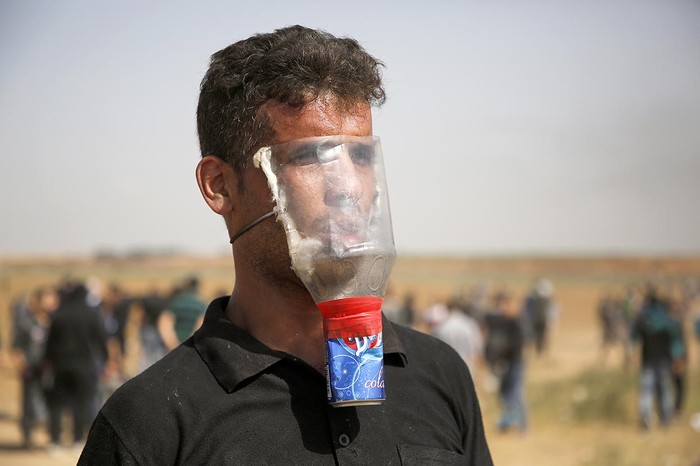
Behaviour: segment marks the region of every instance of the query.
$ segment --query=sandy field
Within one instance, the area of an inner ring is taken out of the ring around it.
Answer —
[[[552,281],[560,313],[554,326],[548,351],[538,357],[528,351],[526,381],[530,425],[527,433],[500,433],[494,428],[500,412],[496,395],[489,390],[482,372],[476,376],[487,436],[496,465],[558,465],[700,465],[700,432],[691,427],[692,416],[700,411],[700,351],[688,323],[686,331],[690,356],[685,409],[668,429],[653,428],[649,433],[639,430],[636,404],[638,363],[635,359],[624,369],[622,348],[615,348],[607,355],[602,354],[596,304],[604,290],[616,291],[627,285],[653,280],[675,293],[688,278],[700,279],[700,258],[400,258],[392,275],[391,290],[397,296],[415,293],[419,311],[438,301],[480,285],[492,290],[507,288],[520,300],[538,277],[546,277]],[[81,278],[94,276],[105,282],[117,282],[132,293],[139,293],[154,288],[164,290],[189,274],[196,273],[205,285],[202,291],[209,298],[229,292],[235,279],[229,258],[160,257],[98,260],[82,258],[0,258],[0,333],[2,344],[0,355],[0,465],[75,465],[80,448],[67,447],[61,452],[47,451],[47,436],[40,428],[37,435],[38,448],[29,452],[19,449],[20,435],[17,426],[19,387],[7,354],[9,335],[9,308],[11,298],[41,285],[51,284],[68,275]],[[700,312],[696,304],[691,314]]]

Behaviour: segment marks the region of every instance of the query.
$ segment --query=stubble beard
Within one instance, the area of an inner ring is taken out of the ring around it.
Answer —
[[[244,256],[252,273],[259,279],[284,295],[293,295],[301,293],[308,294],[308,290],[292,268],[285,234],[281,224],[273,220],[264,222],[257,227],[258,231],[252,230],[239,239],[241,248],[245,251]]]

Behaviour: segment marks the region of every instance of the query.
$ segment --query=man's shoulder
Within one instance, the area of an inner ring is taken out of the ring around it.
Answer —
[[[402,399],[401,407],[391,404],[387,404],[387,409],[396,410],[405,416],[405,409],[411,410],[422,405],[431,407],[431,412],[442,412],[445,420],[452,416],[456,419],[457,425],[473,422],[478,416],[478,403],[471,375],[465,362],[450,345],[428,334],[404,326],[394,326],[394,330],[401,342],[405,353],[405,366],[399,368],[394,364],[385,364],[387,385],[387,400],[393,395],[401,394],[395,398]]]
[[[185,343],[172,351],[160,360],[139,374],[122,385],[105,403],[101,411],[107,420],[118,423],[128,419],[129,423],[137,420],[147,424],[155,420],[149,418],[148,413],[160,412],[167,414],[195,397],[202,383],[209,376],[208,369],[199,356],[196,350],[191,344]]]
[[[131,452],[138,455],[148,451],[156,457],[167,453],[158,449],[177,443],[189,426],[183,425],[183,420],[192,421],[199,413],[207,410],[207,402],[219,392],[223,392],[189,340],[151,366],[125,383],[113,393],[100,410],[101,419]],[[143,438],[152,439],[147,448],[143,443]],[[192,430],[200,427],[193,423]]]
[[[106,444],[102,448],[117,448],[121,445],[142,464],[149,464],[149,458],[170,458],[166,447],[177,445],[181,428],[179,421],[183,403],[188,404],[186,400],[191,399],[187,388],[183,388],[183,381],[189,381],[190,388],[198,383],[191,377],[196,369],[194,348],[181,345],[159,361],[125,383],[112,394],[102,407],[88,439],[89,456],[102,454],[100,447],[95,445],[98,440]],[[196,390],[196,386],[188,390]],[[111,443],[103,438],[111,439]]]
[[[433,336],[406,326],[395,324],[391,324],[394,330],[402,344],[409,366],[417,364],[423,366],[432,370],[436,368],[435,363],[436,361],[453,366],[464,366],[463,360],[451,346],[443,341]]]
[[[391,323],[393,329],[401,341],[405,345],[412,345],[449,346],[437,338],[427,333],[415,329],[415,328],[395,323]]]

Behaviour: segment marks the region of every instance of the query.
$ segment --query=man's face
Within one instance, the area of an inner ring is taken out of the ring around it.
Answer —
[[[326,250],[338,253],[362,246],[367,239],[371,210],[377,191],[375,169],[377,139],[372,137],[360,137],[343,135],[300,139],[274,146],[272,152],[272,163],[279,195],[278,208],[283,208],[285,213],[294,221],[294,225],[302,238],[319,240]]]
[[[368,136],[372,134],[371,108],[367,102],[360,102],[355,105],[340,105],[332,98],[321,97],[300,109],[294,109],[271,101],[263,107],[273,125],[275,135],[271,145],[281,144],[304,138],[335,135]],[[326,216],[331,206],[351,196],[357,197],[360,192],[365,193],[358,198],[358,208],[368,211],[374,193],[373,178],[363,176],[362,169],[346,157],[339,157],[338,168],[350,175],[341,192],[326,182],[304,170],[290,170],[284,175],[285,181],[290,188],[303,194],[300,208],[304,209],[304,218],[311,224]],[[291,268],[286,239],[282,226],[277,222],[264,222],[240,238],[242,249],[253,263],[256,269],[268,279],[278,276],[300,284]],[[262,170],[251,167],[245,174],[245,190],[242,208],[251,211],[241,213],[243,218],[253,219],[272,209],[271,194]]]
[[[367,217],[375,194],[375,181],[372,164],[361,156],[372,148],[365,146],[366,142],[327,145],[320,161],[312,158],[319,153],[317,144],[306,142],[298,143],[294,141],[314,137],[341,135],[361,137],[372,135],[371,107],[365,101],[352,106],[341,106],[333,99],[317,99],[300,111],[291,111],[287,106],[271,105],[266,109],[275,129],[275,144],[285,143],[286,154],[282,154],[284,164],[278,172],[280,184],[285,186],[289,194],[289,209],[294,211],[298,229],[302,232],[314,232],[328,240],[330,235],[335,235],[337,240],[349,242],[356,241],[357,230],[363,227],[357,224]],[[321,142],[322,150],[329,141]],[[331,217],[335,225],[328,225]]]

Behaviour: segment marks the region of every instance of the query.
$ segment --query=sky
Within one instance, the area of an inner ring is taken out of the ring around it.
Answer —
[[[700,1],[453,1],[429,2],[409,1],[113,2],[4,0],[0,6],[0,255],[89,254],[98,251],[124,252],[139,249],[171,249],[198,254],[217,254],[231,251],[223,221],[204,204],[193,176],[199,156],[195,117],[198,87],[213,52],[253,34],[297,23],[357,39],[368,52],[383,61],[387,103],[374,111],[374,131],[382,140],[398,254],[493,255],[534,254],[700,255]]]

